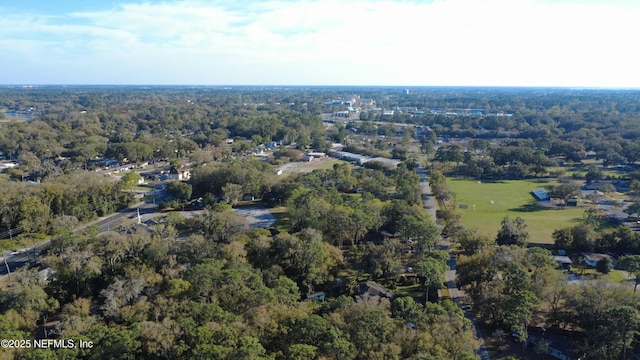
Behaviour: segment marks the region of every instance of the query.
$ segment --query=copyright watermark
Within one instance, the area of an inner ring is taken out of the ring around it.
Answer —
[[[38,349],[64,349],[87,348],[93,348],[94,344],[93,341],[66,339],[40,339],[36,340],[26,339],[0,339],[0,345],[2,349],[27,349],[31,348]]]

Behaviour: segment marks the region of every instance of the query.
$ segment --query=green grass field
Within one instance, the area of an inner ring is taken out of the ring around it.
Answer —
[[[543,209],[539,207],[530,193],[533,189],[546,188],[555,184],[553,181],[539,180],[523,180],[483,181],[479,184],[476,180],[448,179],[449,184],[453,191],[457,204],[463,204],[468,205],[468,209],[457,209],[463,213],[462,224],[467,227],[494,238],[497,234],[502,220],[506,215],[511,218],[520,217],[525,220],[530,236],[529,242],[548,244],[553,243],[552,234],[554,230],[576,225],[586,208]]]
[[[286,232],[290,231],[291,225],[287,210],[287,208],[283,206],[271,208],[270,207],[269,211],[276,221],[273,225],[274,228],[281,232]]]
[[[582,275],[590,275],[598,277],[602,277],[606,279],[610,283],[619,283],[628,284],[629,282],[626,276],[622,271],[618,270],[612,270],[609,274],[605,275],[599,273],[596,269],[588,268],[583,270],[578,268],[579,267],[572,266],[572,270],[576,273]]]

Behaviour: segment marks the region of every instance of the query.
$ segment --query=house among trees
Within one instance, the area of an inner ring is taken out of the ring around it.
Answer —
[[[323,152],[315,152],[311,151],[306,153],[302,156],[302,161],[308,162],[313,160],[318,159],[326,158],[327,156],[327,154]]]
[[[396,169],[401,163],[401,161],[396,159],[392,159],[381,157],[375,157],[366,161],[365,163],[372,162],[378,162],[384,165],[385,166],[389,169]]]
[[[572,260],[567,256],[557,255],[559,256],[554,256],[554,260],[558,263],[558,267],[564,269],[570,269],[572,262]]]
[[[263,155],[265,152],[265,147],[263,146],[257,146],[259,147],[255,147],[252,151],[254,155]]]
[[[18,164],[12,161],[4,161],[0,162],[0,173],[8,171],[10,169],[18,166]]]
[[[596,268],[599,261],[605,258],[609,258],[611,262],[611,264],[614,264],[614,260],[612,256],[606,254],[598,253],[584,253],[583,256],[585,265],[590,266],[588,267]]]
[[[168,179],[175,180],[186,181],[190,179],[191,175],[190,170],[185,168],[182,168],[178,169],[174,167],[172,167],[168,175]]]
[[[402,236],[400,232],[391,233],[385,230],[381,230],[380,233],[381,236],[383,240],[399,240],[403,237]]]
[[[274,141],[270,141],[265,144],[266,148],[272,151],[277,149],[278,145],[278,143]]]
[[[539,333],[531,336],[527,340],[528,345],[535,349],[537,348],[554,358],[562,360],[571,360],[580,359],[571,355],[574,349],[574,347],[570,339],[565,336],[558,334],[548,332],[543,329]]]
[[[321,291],[319,292],[308,293],[307,298],[310,299],[317,301],[324,301],[326,298],[326,293]]]
[[[373,296],[378,296],[382,298],[386,298],[393,301],[393,294],[387,289],[381,285],[373,281],[367,281],[365,282],[358,283],[357,294],[362,297]]]
[[[589,183],[585,183],[581,188],[584,190],[597,190],[603,192],[610,192],[615,191],[622,192],[629,191],[630,189],[628,182],[621,180],[596,180]]]

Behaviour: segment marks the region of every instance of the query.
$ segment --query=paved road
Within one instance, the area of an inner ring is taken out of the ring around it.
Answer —
[[[125,223],[129,223],[140,215],[140,220],[144,221],[163,214],[155,213],[158,203],[164,199],[162,196],[155,201],[140,202],[118,212],[80,226],[74,230],[76,232],[91,226],[97,227],[98,233],[114,230],[119,226]],[[32,264],[36,264],[41,252],[50,245],[50,240],[33,247],[0,253],[0,277],[7,276],[7,266],[11,273],[26,265]],[[260,227],[267,227],[273,224],[275,219],[266,208],[254,207],[248,207],[240,209],[234,209],[237,213],[248,218],[250,224],[253,228]],[[180,212],[185,216],[191,216],[203,213],[200,211],[191,211],[187,212]]]
[[[141,216],[145,214],[153,213],[157,205],[153,203],[147,202],[142,203],[138,203],[109,216],[107,216],[96,221],[88,224],[85,226],[96,226],[99,233],[105,232],[113,229],[113,227],[120,223],[120,220],[127,219],[132,219],[137,218],[138,210]]]
[[[31,264],[36,264],[40,256],[41,252],[49,246],[50,241],[47,241],[30,248],[26,248],[15,251],[6,251],[1,254],[0,259],[0,276],[3,277],[7,275],[7,266],[12,273],[23,266]],[[141,214],[153,213],[157,205],[152,203],[141,202],[121,211],[99,219],[93,222],[78,227],[73,231],[78,231],[90,226],[97,226],[99,233],[111,230],[114,225],[119,223],[121,219],[132,218],[137,217],[138,208]]]
[[[0,257],[0,276],[4,276],[7,275],[7,266],[12,273],[19,268],[26,265],[36,263],[37,260],[41,251],[48,246],[48,241],[31,248],[25,249],[20,249],[17,251],[4,251]]]
[[[483,360],[490,360],[489,356],[484,343],[483,336],[474,315],[471,311],[471,307],[469,303],[469,298],[460,290],[456,286],[455,280],[456,276],[455,263],[455,257],[451,252],[450,243],[445,240],[441,240],[438,245],[438,249],[447,250],[451,255],[450,259],[447,263],[450,269],[445,274],[445,278],[450,296],[463,310],[466,317],[471,320],[474,327],[476,337],[481,343],[480,347],[476,353]],[[436,221],[436,214],[437,206],[435,198],[432,196],[431,189],[428,183],[428,179],[422,166],[419,166],[417,172],[420,178],[420,183],[424,208],[433,216],[434,221]]]
[[[432,216],[434,221],[436,221],[436,214],[437,206],[435,198],[432,196],[431,189],[429,185],[427,175],[426,175],[422,166],[419,166],[417,172],[419,176],[420,180],[420,185],[422,194],[422,198],[424,207]]]

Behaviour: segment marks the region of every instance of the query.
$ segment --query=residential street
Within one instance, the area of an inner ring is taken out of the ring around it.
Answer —
[[[483,336],[472,312],[468,297],[460,290],[456,287],[455,280],[456,275],[455,264],[455,258],[450,250],[450,243],[445,240],[441,240],[438,245],[438,249],[450,251],[451,257],[447,263],[450,268],[445,274],[445,278],[450,296],[463,310],[467,318],[470,319],[474,327],[475,334],[481,345],[479,349],[476,353],[483,360],[491,360],[484,344]],[[417,171],[420,178],[422,197],[424,207],[432,216],[434,221],[436,221],[436,214],[437,206],[435,198],[432,196],[427,177],[422,166],[419,166]]]
[[[20,249],[14,252],[6,251],[0,255],[0,282],[2,282],[7,275],[7,266],[12,273],[23,266],[30,264],[36,264],[39,260],[41,252],[49,246],[50,241],[48,240],[29,248]],[[152,213],[157,205],[153,204],[146,202],[140,202],[120,211],[79,226],[73,231],[78,231],[90,226],[96,226],[99,233],[111,230],[113,224],[117,224],[122,219],[133,218],[137,216],[138,210],[142,214]]]
[[[96,227],[98,233],[114,230],[124,222],[132,223],[140,214],[141,222],[164,214],[155,212],[157,206],[156,201],[148,200],[146,201],[137,203],[117,212],[80,226],[74,230],[76,232],[91,226]],[[0,283],[7,275],[7,270],[13,272],[22,267],[29,264],[34,264],[38,262],[41,252],[50,245],[50,241],[46,241],[32,247],[0,253]],[[234,211],[247,219],[251,227],[256,228],[256,227],[265,228],[272,225],[275,219],[267,209],[259,206],[251,206],[247,207],[234,208]],[[191,216],[202,213],[202,211],[180,212],[185,216]]]

